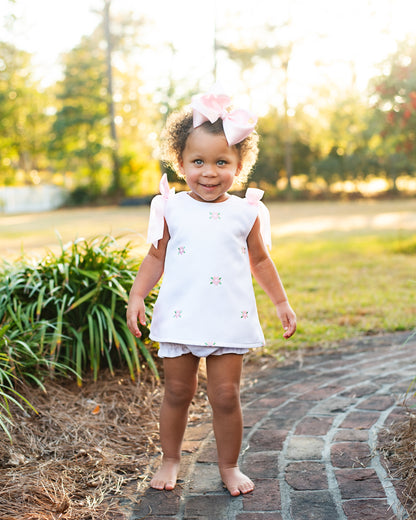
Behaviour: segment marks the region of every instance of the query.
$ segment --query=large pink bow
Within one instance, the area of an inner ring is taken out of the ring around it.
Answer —
[[[204,94],[193,96],[191,106],[193,109],[193,127],[195,128],[207,121],[213,123],[220,118],[223,120],[223,127],[225,136],[229,146],[236,144],[244,140],[254,129],[257,122],[257,117],[249,111],[242,109],[231,110],[230,106],[231,98],[224,94],[212,91]]]

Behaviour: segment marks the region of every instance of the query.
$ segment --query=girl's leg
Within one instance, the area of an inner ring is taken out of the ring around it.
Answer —
[[[187,423],[189,406],[196,391],[199,359],[191,354],[187,354],[176,358],[164,358],[165,391],[160,412],[160,438],[163,455],[161,465],[151,481],[151,487],[161,490],[171,490],[175,488],[180,461],[182,441]]]
[[[230,493],[234,496],[254,490],[254,484],[248,477],[241,472],[238,466],[238,459],[242,442],[243,424],[240,397],[240,384],[243,356],[238,354],[226,354],[218,356],[213,355],[206,358],[207,366],[208,396],[213,412],[213,424],[217,445],[219,470],[223,481]]]

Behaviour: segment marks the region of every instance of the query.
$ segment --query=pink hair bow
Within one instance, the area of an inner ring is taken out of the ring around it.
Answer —
[[[159,184],[160,195],[155,196],[152,200],[150,210],[150,214],[148,228],[147,242],[153,244],[156,249],[158,246],[158,241],[163,237],[165,208],[167,202],[175,193],[175,188],[169,188],[169,186],[166,173],[165,175],[164,173]]]
[[[266,206],[261,202],[261,198],[263,197],[264,191],[256,188],[248,188],[245,197],[248,204],[258,207],[258,214],[260,222],[260,231],[263,241],[270,250],[272,246],[271,235],[271,229],[270,214]]]
[[[191,107],[193,108],[193,127],[195,128],[207,121],[214,122],[221,118],[223,122],[224,133],[229,146],[234,145],[244,140],[254,129],[257,122],[257,116],[246,110],[242,109],[230,110],[231,98],[224,94],[215,92],[215,87],[210,92],[192,97]]]

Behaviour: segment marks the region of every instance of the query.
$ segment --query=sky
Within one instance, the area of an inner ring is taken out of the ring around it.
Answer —
[[[289,74],[290,87],[289,92],[290,102],[293,106],[307,98],[314,86],[327,83],[347,89],[351,86],[354,73],[356,87],[364,91],[369,78],[378,73],[377,65],[395,50],[395,42],[406,37],[416,37],[416,0],[258,0],[220,0],[205,2],[198,0],[154,0],[147,2],[136,0],[112,0],[112,11],[130,11],[137,17],[145,16],[149,23],[145,38],[150,47],[142,56],[142,71],[149,88],[166,82],[168,75],[209,86],[213,83],[213,47],[215,27],[220,40],[236,43],[255,38],[267,45],[276,45],[295,40]],[[12,32],[5,32],[2,39],[12,40],[17,46],[32,53],[38,75],[45,85],[56,80],[60,74],[59,61],[61,53],[67,52],[79,42],[82,35],[91,33],[99,21],[99,16],[95,11],[102,8],[103,0],[16,0],[14,4],[7,0],[0,0],[0,16],[12,9],[16,17]],[[272,98],[276,91],[272,69],[259,65],[241,78],[238,69],[219,53],[218,58],[218,78],[234,97],[238,90],[242,99],[248,90],[255,95],[249,108],[262,110],[266,99]],[[280,27],[290,19],[290,24],[266,37],[265,24]],[[173,55],[162,50],[162,42],[171,42],[176,50]]]

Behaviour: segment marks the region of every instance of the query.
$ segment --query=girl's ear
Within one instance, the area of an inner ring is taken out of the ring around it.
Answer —
[[[238,176],[241,172],[242,168],[242,164],[243,163],[239,162],[235,173],[235,176]]]
[[[183,161],[181,158],[178,163],[180,173],[183,175],[184,175]]]

